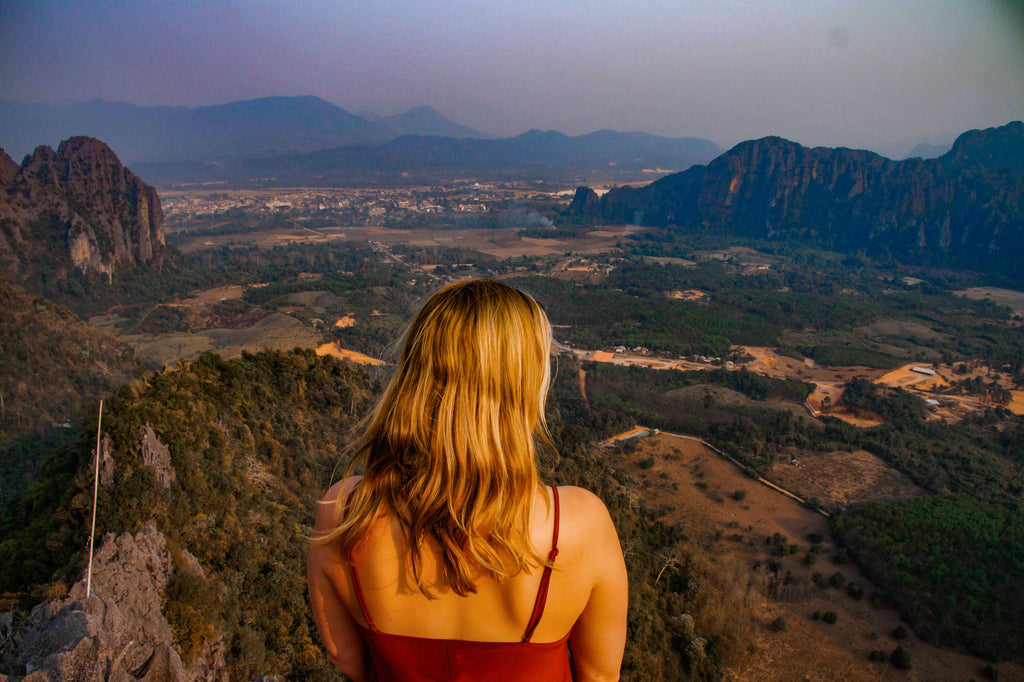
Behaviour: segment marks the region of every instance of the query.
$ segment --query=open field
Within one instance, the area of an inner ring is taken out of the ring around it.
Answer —
[[[244,349],[255,352],[267,348],[287,350],[297,347],[315,348],[322,342],[322,335],[300,320],[282,313],[272,313],[250,327],[238,329],[210,329],[194,332],[179,332],[157,335],[121,335],[119,340],[132,346],[138,357],[149,364],[160,366],[170,365],[182,357],[191,360],[208,351],[215,352],[226,358],[239,357]]]
[[[871,605],[869,599],[855,600],[841,590],[818,587],[811,582],[812,571],[828,575],[840,570],[848,580],[863,584],[870,596],[871,586],[851,563],[835,564],[830,560],[836,549],[828,539],[827,524],[821,515],[742,474],[738,468],[695,441],[662,434],[638,439],[636,451],[625,455],[609,450],[609,457],[620,457],[622,466],[638,480],[638,491],[653,509],[663,508],[665,521],[680,521],[690,539],[703,546],[721,581],[746,594],[732,594],[730,604],[746,600],[755,621],[750,627],[752,654],[738,661],[730,661],[726,679],[739,681],[842,680],[956,680],[981,679],[985,661],[928,645],[911,632],[908,640],[896,640],[891,633],[901,622],[895,608]],[[827,466],[846,470],[837,490],[854,499],[898,493],[912,495],[913,489],[899,482],[899,475],[874,458],[842,453],[835,456]],[[776,533],[786,536],[787,542],[798,546],[797,553],[777,558],[790,577],[787,585],[771,581],[763,569],[753,570],[754,562],[769,559],[765,538]],[[888,663],[870,662],[867,657],[871,650],[891,651],[900,643],[912,653],[913,670],[902,673]],[[826,539],[813,567],[803,561],[811,545],[807,538],[810,533],[822,533]],[[998,665],[1004,679],[1024,679],[1024,666],[1004,662]],[[855,480],[860,476],[892,479],[894,487],[860,485]],[[833,626],[812,618],[814,612],[834,611],[839,618]],[[781,615],[788,629],[774,633],[768,625]],[[744,611],[731,611],[722,618],[744,617]]]
[[[954,292],[968,298],[978,300],[988,300],[994,303],[1010,307],[1016,315],[1020,315],[1024,316],[1024,292],[1013,290],[990,287],[972,287],[965,290]]]
[[[881,459],[864,450],[852,452],[835,452],[817,455],[801,454],[793,451],[790,462],[777,462],[769,469],[768,478],[788,490],[805,499],[817,498],[827,507],[841,506],[868,501],[903,499],[922,494],[924,491],[903,474],[886,465]]]
[[[332,342],[320,345],[316,350],[317,356],[330,355],[337,358],[349,360],[358,364],[373,365],[385,365],[385,361],[378,358],[371,357],[362,353],[348,349],[342,348],[338,342]]]
[[[582,234],[578,237],[563,237],[544,239],[520,236],[517,228],[471,229],[397,229],[374,226],[339,226],[319,228],[292,227],[219,235],[201,235],[188,238],[179,248],[187,253],[228,245],[252,245],[268,248],[284,244],[346,242],[377,242],[386,246],[404,245],[424,248],[439,247],[458,247],[472,250],[498,258],[555,256],[570,252],[582,254],[592,254],[618,251],[617,242],[627,235],[639,231],[636,227],[605,227]]]

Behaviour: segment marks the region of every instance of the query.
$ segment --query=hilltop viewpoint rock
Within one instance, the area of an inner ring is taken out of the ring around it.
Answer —
[[[183,682],[227,680],[223,643],[218,639],[207,644],[196,660],[187,665],[175,649],[170,625],[161,612],[164,591],[174,571],[171,553],[164,536],[151,524],[140,532],[106,536],[95,555],[90,596],[86,597],[86,578],[71,587],[67,598],[37,605],[26,620],[17,627],[10,627],[9,619],[0,623],[0,649],[5,655],[0,671],[0,680],[35,682],[86,680]]]

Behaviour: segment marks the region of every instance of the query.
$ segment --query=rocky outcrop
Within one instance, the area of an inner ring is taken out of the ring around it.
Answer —
[[[6,653],[2,671],[8,679],[38,682],[64,680],[148,680],[163,682],[227,679],[224,657],[224,646],[220,641],[210,642],[192,666],[187,666],[173,647],[171,627],[160,611],[165,590],[174,570],[171,554],[165,538],[152,524],[143,530],[105,538],[94,558],[90,597],[86,595],[86,582],[84,578],[72,587],[66,599],[41,604],[35,607],[26,621],[16,628],[0,626],[0,649]],[[191,555],[186,553],[185,564],[198,563]]]
[[[175,477],[175,473],[171,463],[170,449],[160,441],[150,425],[146,424],[140,428],[141,435],[140,454],[143,465],[152,468],[161,484],[164,488],[168,488]]]
[[[1024,254],[1024,175],[1018,169],[1024,166],[1024,124],[1015,122],[1001,128],[964,133],[948,154],[933,160],[912,159],[896,162],[868,151],[805,147],[775,136],[742,143],[708,164],[666,177],[643,188],[622,187],[609,191],[600,201],[587,189],[579,189],[567,215],[585,222],[635,223],[686,230],[697,229],[766,240],[775,240],[892,258],[905,263],[982,270],[1020,278],[1019,263]]]
[[[73,137],[63,142],[56,152],[45,146],[38,147],[18,168],[4,153],[0,159],[0,274],[19,284],[43,270],[51,277],[65,277],[74,270],[112,280],[119,268],[161,261],[165,248],[162,210],[156,191],[123,167],[114,153],[102,142],[88,137]]]

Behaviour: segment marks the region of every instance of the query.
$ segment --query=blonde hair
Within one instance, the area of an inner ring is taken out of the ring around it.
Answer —
[[[550,377],[551,328],[543,309],[530,295],[494,280],[472,280],[451,284],[437,291],[418,312],[404,334],[397,371],[367,423],[346,473],[358,462],[364,463],[365,475],[348,500],[338,499],[340,524],[318,542],[337,541],[347,559],[381,512],[394,513],[407,535],[413,578],[422,593],[431,596],[422,574],[421,539],[429,535],[439,548],[441,582],[461,595],[476,591],[474,575],[507,578],[544,561],[530,543],[530,519],[535,491],[540,483],[535,462],[535,437],[551,446],[543,414]]]

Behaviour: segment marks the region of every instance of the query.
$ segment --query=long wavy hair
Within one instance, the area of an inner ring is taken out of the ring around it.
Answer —
[[[537,440],[552,447],[543,416],[550,375],[551,328],[543,309],[530,295],[494,280],[470,280],[447,285],[429,298],[405,331],[397,370],[355,446],[346,474],[362,462],[366,473],[348,501],[338,498],[340,524],[318,542],[338,541],[343,555],[351,561],[353,550],[381,513],[391,513],[399,520],[408,541],[412,574],[421,593],[432,596],[422,572],[422,543],[427,537],[439,548],[441,584],[461,595],[476,591],[474,576],[510,577],[545,560],[530,543],[530,518],[535,491],[540,483],[535,462]]]

